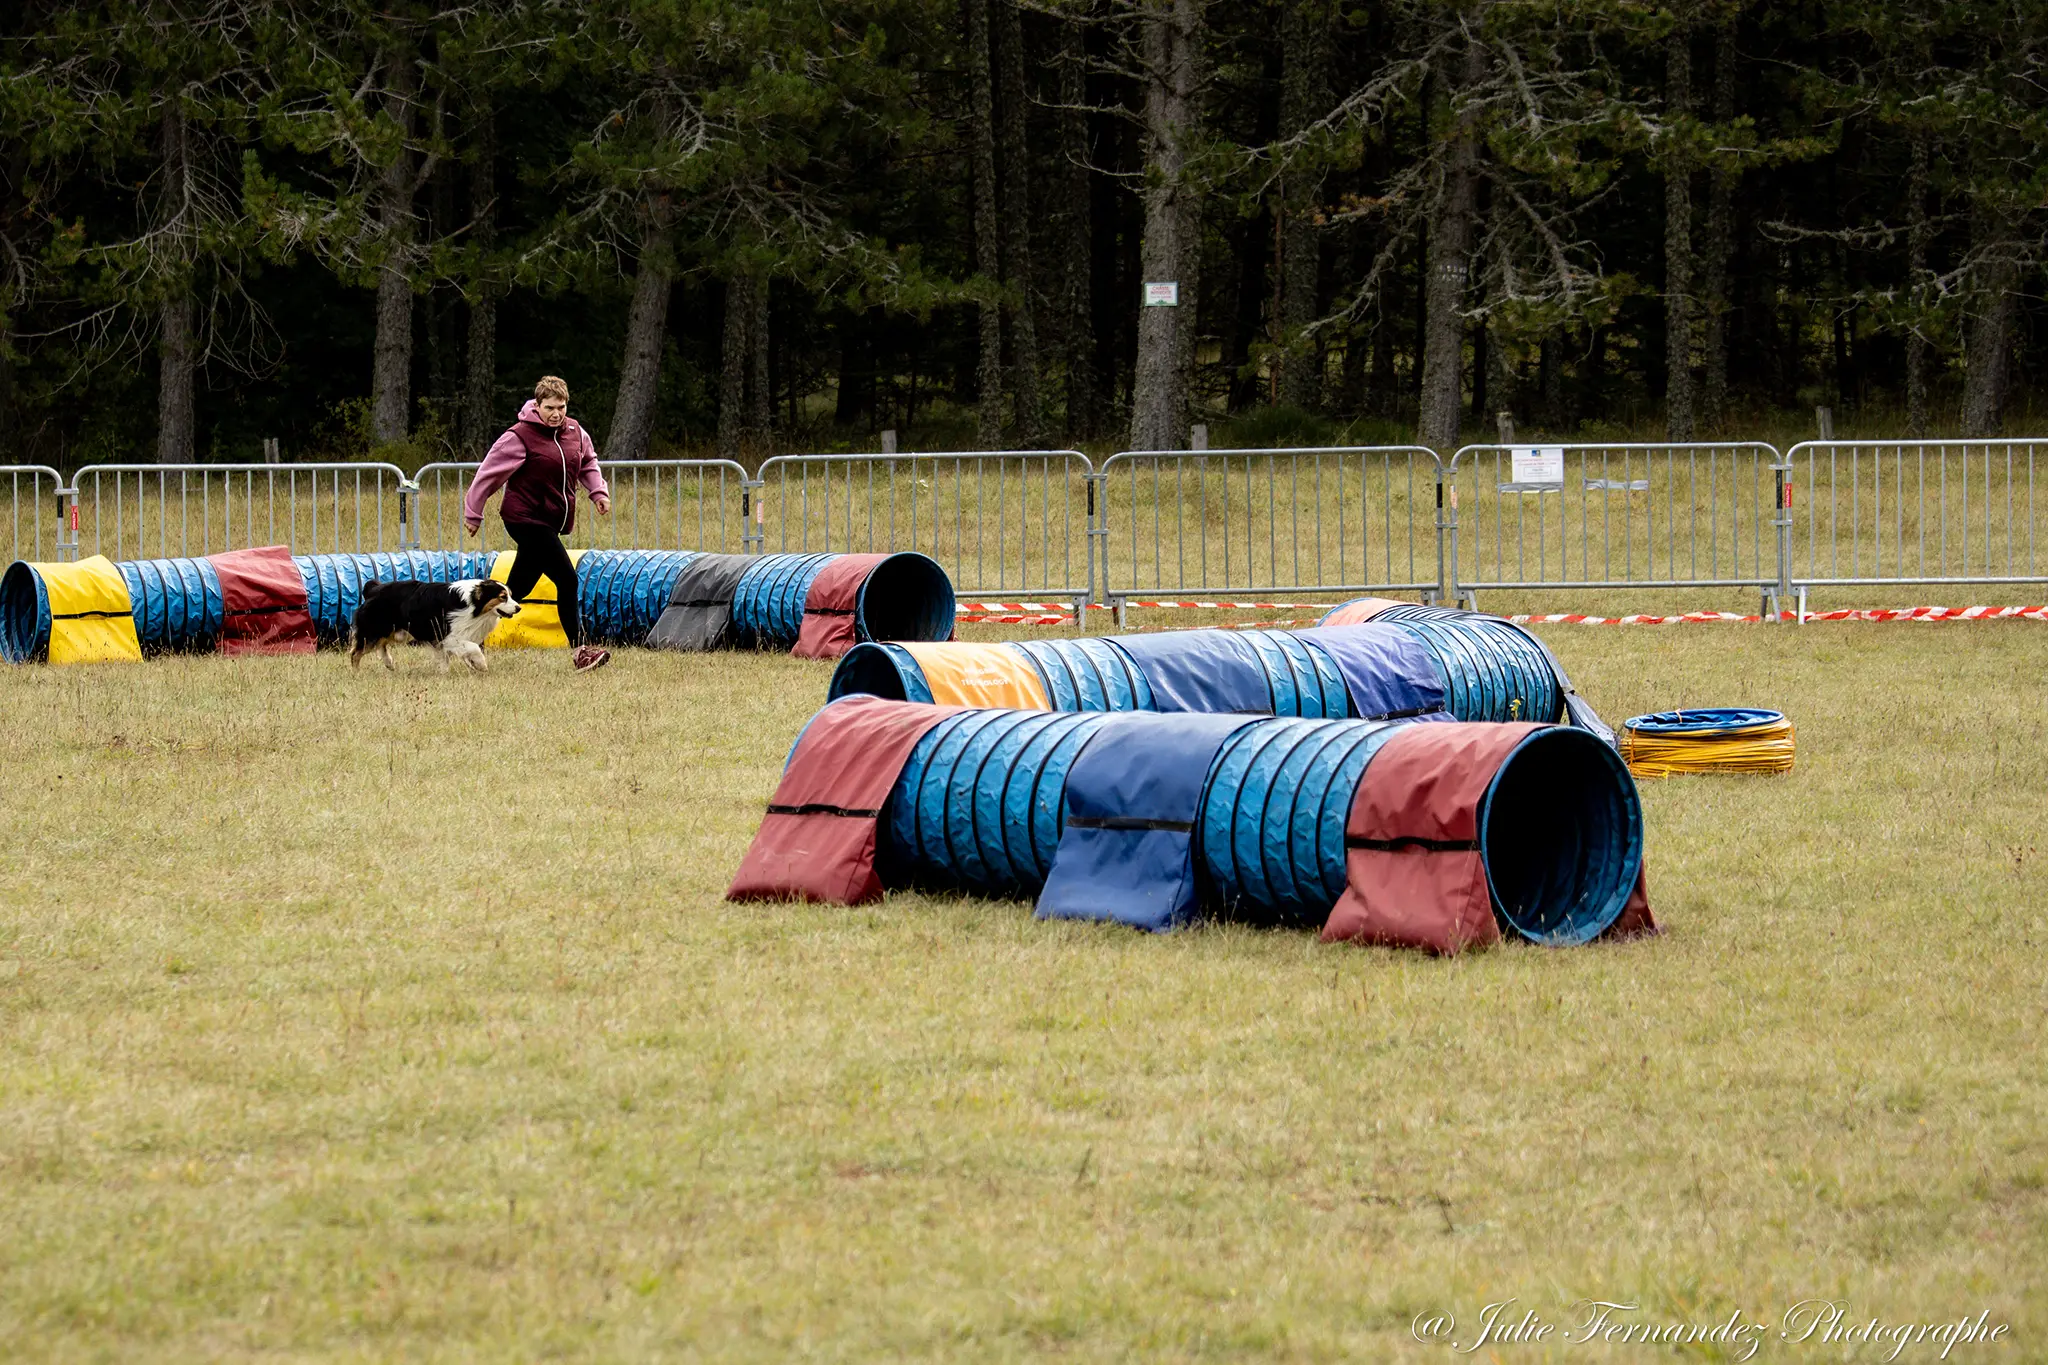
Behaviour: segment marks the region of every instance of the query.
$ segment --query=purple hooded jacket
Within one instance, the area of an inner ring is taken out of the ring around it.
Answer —
[[[580,484],[592,497],[609,496],[608,485],[601,474],[594,446],[586,431],[571,417],[558,429],[542,424],[537,402],[529,399],[521,409],[517,422],[493,443],[473,479],[464,500],[464,524],[471,530],[480,529],[487,501],[501,486],[506,490],[500,514],[506,523],[546,526],[568,535],[574,528],[575,488]]]

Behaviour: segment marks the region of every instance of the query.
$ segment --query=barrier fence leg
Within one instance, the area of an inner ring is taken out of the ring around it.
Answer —
[[[419,491],[418,486],[401,484],[398,493],[399,523],[398,549],[402,552],[420,549],[415,512],[416,507],[415,498]]]
[[[741,554],[764,554],[765,544],[764,506],[763,492],[765,481],[760,479],[744,479],[741,485],[742,504],[741,509]]]
[[[1085,525],[1087,542],[1086,589],[1083,602],[1108,601],[1109,581],[1107,506],[1106,486],[1098,493],[1098,485],[1106,482],[1106,475],[1092,472],[1083,476],[1086,492]],[[1084,634],[1087,630],[1084,611],[1076,613],[1077,628]],[[1121,613],[1117,621],[1121,625]]]
[[[60,488],[58,492],[59,510],[57,557],[60,562],[73,562],[79,558],[80,516],[77,490]]]
[[[1794,483],[1792,466],[1788,463],[1772,465],[1776,488],[1774,526],[1776,530],[1777,571],[1775,585],[1766,594],[1765,615],[1770,621],[1777,622],[1793,596],[1791,576]],[[1803,585],[1799,591],[1799,620],[1803,625],[1805,592]]]
[[[1463,605],[1463,595],[1459,589],[1457,572],[1458,540],[1458,507],[1456,485],[1447,474],[1454,477],[1455,471],[1439,471],[1436,487],[1438,568],[1436,589],[1424,593],[1425,602]]]

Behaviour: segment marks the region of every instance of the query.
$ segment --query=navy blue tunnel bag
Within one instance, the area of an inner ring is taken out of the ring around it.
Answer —
[[[1037,902],[1038,917],[1116,922],[1159,933],[1194,920],[1202,904],[1195,858],[1195,830],[1206,783],[1218,751],[1240,729],[1258,722],[1245,716],[1182,714],[1169,718],[1118,714],[1107,720],[1068,770],[1066,786],[1067,816],[1049,874]]]

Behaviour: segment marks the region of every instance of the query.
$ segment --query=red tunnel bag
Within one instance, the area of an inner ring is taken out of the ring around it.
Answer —
[[[819,712],[800,737],[762,823],[725,897],[730,900],[804,900],[855,905],[882,897],[883,888],[875,867],[877,821],[914,746],[935,724],[965,708],[889,701],[857,694],[831,704]]]
[[[1496,942],[1500,936],[1478,844],[1478,807],[1497,770],[1516,745],[1539,726],[1525,722],[1410,726],[1387,742],[1367,767],[1352,801],[1346,828],[1346,888],[1324,926],[1321,939],[1420,948],[1444,954]]]
[[[859,592],[868,575],[886,558],[886,554],[842,554],[829,561],[814,577],[807,592],[798,640],[791,652],[794,657],[824,659],[841,657],[857,643],[855,613]]]
[[[220,652],[228,655],[314,653],[316,641],[304,580],[287,546],[276,546],[215,554],[208,558],[221,584],[225,618],[219,641]]]

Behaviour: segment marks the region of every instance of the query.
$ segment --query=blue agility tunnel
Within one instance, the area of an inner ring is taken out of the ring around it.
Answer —
[[[939,564],[922,554],[719,556],[690,551],[592,550],[578,553],[578,603],[588,637],[601,643],[641,645],[649,639],[694,564],[731,560],[733,632],[712,632],[720,643],[792,646],[818,657],[836,656],[856,640],[948,640],[956,614],[951,583]],[[236,608],[223,586],[224,563],[251,550],[200,558],[173,558],[109,564],[95,591],[125,597],[116,615],[132,614],[140,647],[145,653],[213,649],[233,628],[238,611],[278,611],[274,581],[263,603]],[[317,642],[328,646],[348,640],[365,584],[374,581],[452,582],[492,577],[503,551],[411,551],[291,555]],[[56,574],[69,594],[73,569],[24,563],[8,568],[0,598],[0,657],[19,662],[47,658],[54,622],[106,615],[112,608],[53,613],[45,574]]]
[[[1290,632],[1203,630],[1041,641],[901,647],[856,646],[844,656],[830,683],[828,699],[855,694],[947,704],[988,704],[985,692],[958,687],[957,678],[987,675],[992,652],[1007,652],[1028,660],[1039,687],[1014,689],[1002,704],[1081,710],[1231,713],[1329,718],[1396,719],[1439,712],[1458,721],[1569,723],[1611,740],[1612,733],[1574,692],[1559,662],[1536,636],[1500,618],[1445,608],[1371,600],[1370,615],[1362,619],[1339,608],[1314,629]]]
[[[1356,855],[1475,858],[1481,900],[1502,932],[1553,947],[1587,942],[1616,923],[1641,875],[1643,823],[1635,785],[1611,747],[1583,730],[1559,726],[1438,726],[1322,719],[974,710],[939,718],[912,748],[877,820],[876,864],[886,884],[1040,899],[1040,914],[1111,919],[1163,929],[1185,921],[1189,906],[1279,925],[1321,924],[1360,876]],[[1459,819],[1475,834],[1461,841],[1415,836],[1360,838],[1354,826],[1377,759],[1404,736],[1404,764],[1374,800],[1398,813],[1409,802],[1421,817]],[[1463,764],[1476,797],[1446,812],[1432,775]],[[1187,792],[1179,812],[1150,808],[1162,786]],[[1164,909],[1155,917],[1134,916],[1125,908],[1152,895]],[[1475,734],[1493,743],[1490,751],[1473,750]],[[1197,871],[1174,871],[1176,856]]]
[[[869,556],[823,553],[763,555],[737,582],[730,605],[733,641],[743,646],[790,649],[799,643],[807,613],[849,616],[855,641],[942,641],[951,638],[956,616],[953,588],[943,568],[927,556],[913,552]],[[823,601],[815,590],[824,584],[833,585]]]
[[[1426,646],[1446,677],[1449,708],[1463,720],[1555,722],[1563,713],[1563,694],[1547,652],[1527,633],[1498,617],[1420,604],[1391,607],[1374,616],[1369,624],[1393,626],[1408,631]]]
[[[1208,630],[983,644],[858,645],[844,656],[829,686],[830,699],[861,692],[890,699],[972,705],[981,700],[955,684],[961,674],[986,673],[992,650],[1027,662],[1039,688],[1010,689],[1015,705],[1036,705],[1025,696],[1038,697],[1053,710],[1129,712],[1142,711],[1385,719],[1440,714],[1446,719],[1487,719],[1447,710],[1446,680],[1425,640],[1398,626],[1362,626],[1297,632]]]
[[[584,632],[592,643],[641,645],[666,607],[676,580],[701,553],[690,551],[645,551],[589,550],[577,561],[578,605]]]
[[[1065,822],[1065,778],[1074,759],[1107,718],[1103,714],[988,710],[964,712],[941,722],[917,742],[891,794],[878,838],[878,863],[886,880],[964,889],[995,897],[1035,894],[1045,881]]]
[[[170,558],[119,563],[118,567],[129,589],[139,643],[145,654],[211,649],[223,630],[226,609],[223,589],[214,565],[206,558]]]
[[[734,591],[731,608],[734,633],[740,643],[787,649],[795,643],[800,631],[805,602],[812,582],[835,555],[812,553],[763,555],[741,578]]]

